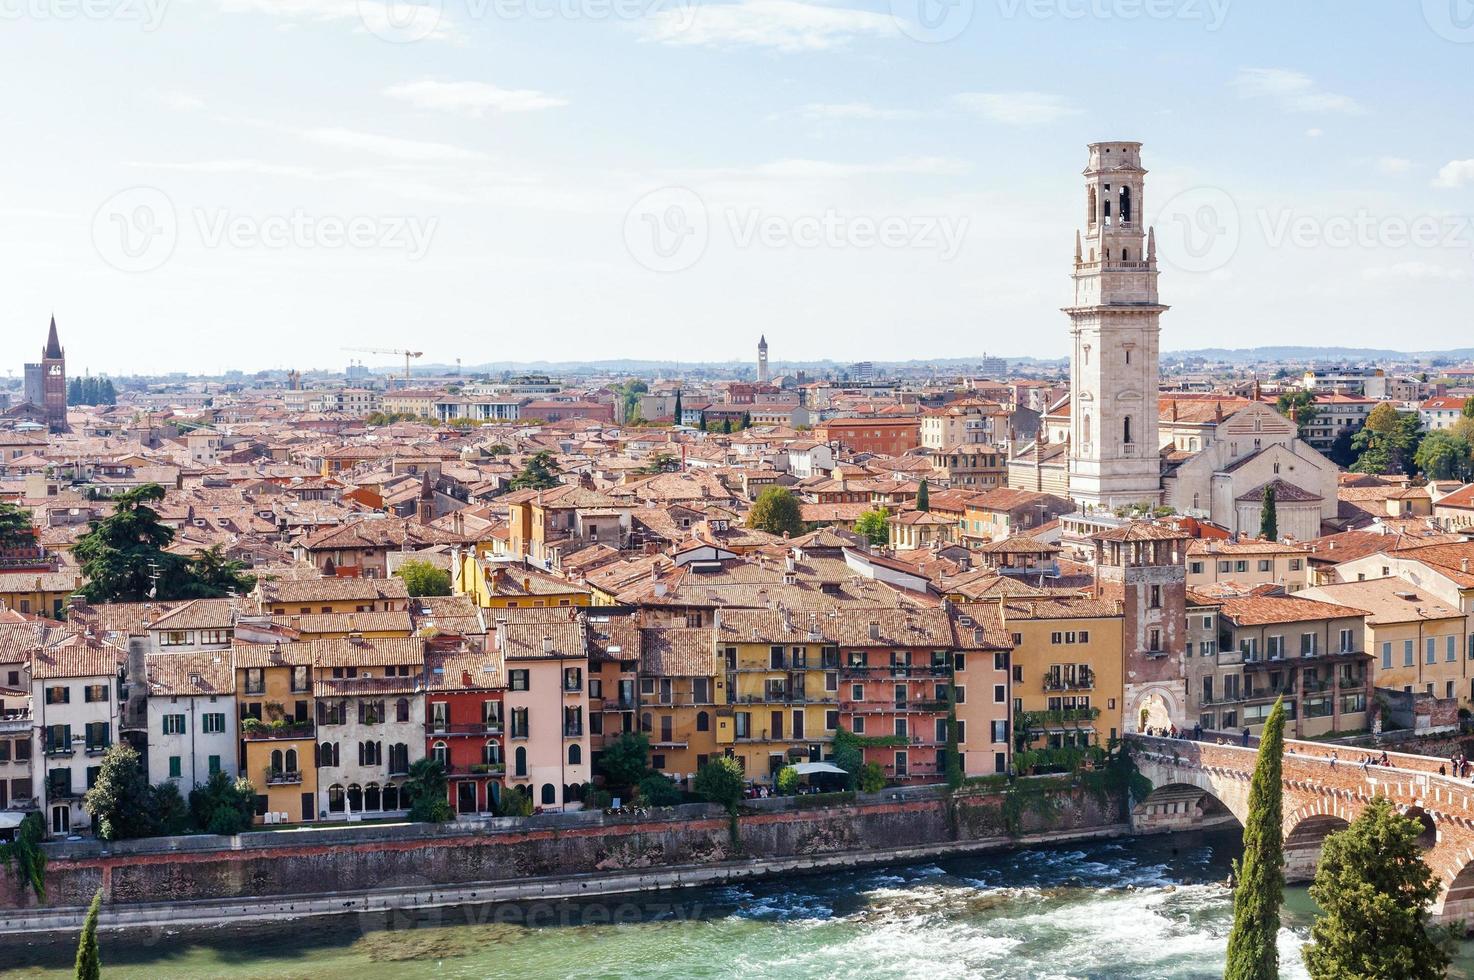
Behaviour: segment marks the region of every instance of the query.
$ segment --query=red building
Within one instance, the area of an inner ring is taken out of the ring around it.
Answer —
[[[432,639],[426,654],[426,755],[440,759],[448,775],[448,800],[457,813],[491,812],[500,795],[505,766],[502,699],[505,685],[502,657],[498,651],[483,649],[457,635]]]
[[[814,428],[814,439],[826,443],[836,443],[852,452],[876,453],[894,456],[903,454],[919,445],[919,420],[915,418],[878,418],[838,418],[825,421]]]

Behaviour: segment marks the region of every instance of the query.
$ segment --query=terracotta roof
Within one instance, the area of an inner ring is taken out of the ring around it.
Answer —
[[[119,668],[126,662],[127,652],[124,648],[82,633],[73,633],[58,642],[38,649],[33,659],[32,676],[37,679],[115,676]]]
[[[149,696],[232,695],[235,689],[231,656],[225,652],[203,652],[199,653],[178,653],[150,654],[146,656],[146,670]]]
[[[1249,626],[1312,621],[1339,618],[1364,616],[1367,612],[1359,608],[1295,596],[1254,595],[1252,596],[1223,598],[1220,602],[1221,614],[1228,617],[1240,626]]]

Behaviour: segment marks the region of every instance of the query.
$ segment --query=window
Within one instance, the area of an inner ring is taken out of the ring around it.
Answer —
[[[852,722],[852,730],[854,734],[864,734],[866,730],[864,716],[855,716]]]
[[[1189,563],[1189,571],[1191,574],[1198,575],[1203,573],[1204,569],[1204,563],[1201,561],[1194,561]]]
[[[1389,670],[1392,668],[1392,642],[1384,642],[1381,647],[1382,661],[1382,669]]]
[[[1258,562],[1258,571],[1262,573],[1272,572],[1272,561],[1268,559],[1260,559]]]
[[[994,685],[994,703],[1002,704],[1006,702],[1006,685]]]
[[[110,744],[110,725],[106,722],[93,722],[87,724],[85,728],[85,739],[87,752],[97,752],[107,749]]]
[[[1404,661],[1404,666],[1413,666],[1415,654],[1414,647],[1414,642],[1411,638],[1404,641],[1403,655]]]
[[[509,689],[513,691],[525,691],[529,690],[529,671],[525,669],[510,670],[508,674],[509,682]]]
[[[211,644],[218,645],[228,643],[231,638],[231,631],[226,629],[212,629],[210,630],[202,630],[200,634],[200,642],[203,644]]]
[[[187,734],[187,725],[186,716],[182,714],[167,714],[162,717],[164,735],[180,735]]]
[[[225,717],[224,713],[206,713],[202,715],[202,732],[206,734],[221,734],[225,732]]]
[[[1343,653],[1353,652],[1353,630],[1349,629],[1341,629],[1339,632],[1339,651]]]
[[[308,690],[310,686],[310,668],[305,665],[293,666],[292,672],[290,688],[292,692],[304,692]]]
[[[182,761],[180,756],[170,756],[168,762],[169,778],[174,779],[178,779],[182,777]]]
[[[1161,587],[1158,585],[1151,585],[1149,592],[1149,607],[1155,609],[1161,607]]]
[[[406,723],[410,721],[410,701],[406,698],[401,698],[396,701],[396,721],[400,723]]]
[[[45,703],[49,705],[52,704],[65,704],[70,702],[70,689],[63,686],[52,686],[45,689]]]
[[[1425,663],[1432,664],[1436,662],[1436,638],[1432,637],[1427,637],[1425,641]]]
[[[189,635],[187,631],[162,631],[160,638],[160,642],[161,646],[180,646],[189,644]]]
[[[1318,633],[1302,633],[1300,639],[1300,653],[1302,657],[1308,657],[1317,655],[1318,651]]]
[[[247,668],[245,681],[247,694],[260,694],[264,693],[264,670],[261,668]]]
[[[511,738],[527,738],[529,734],[529,709],[525,707],[513,708],[511,723]]]
[[[212,755],[208,757],[208,772],[212,775],[221,771],[221,757],[218,755]]]
[[[1453,662],[1457,660],[1458,650],[1458,638],[1451,634],[1446,637],[1446,661]]]

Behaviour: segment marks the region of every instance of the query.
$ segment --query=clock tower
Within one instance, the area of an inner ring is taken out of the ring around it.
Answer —
[[[43,405],[50,432],[67,432],[67,388],[64,351],[59,342],[54,315],[51,320],[47,342],[43,350],[41,365]]]

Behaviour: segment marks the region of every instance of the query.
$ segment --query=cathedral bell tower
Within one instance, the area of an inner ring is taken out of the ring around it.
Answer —
[[[64,351],[59,342],[54,315],[51,320],[47,342],[43,350],[41,363],[43,404],[49,430],[54,433],[64,432],[68,429],[67,416],[67,388]]]
[[[1161,497],[1158,416],[1160,314],[1169,308],[1158,302],[1155,238],[1143,220],[1145,174],[1140,158],[1140,142],[1091,143],[1085,176],[1086,208],[1084,232],[1076,234],[1073,270],[1074,302],[1063,310],[1071,317],[1071,422],[1068,493],[1084,509],[1112,509],[1123,505],[1160,503]]]

